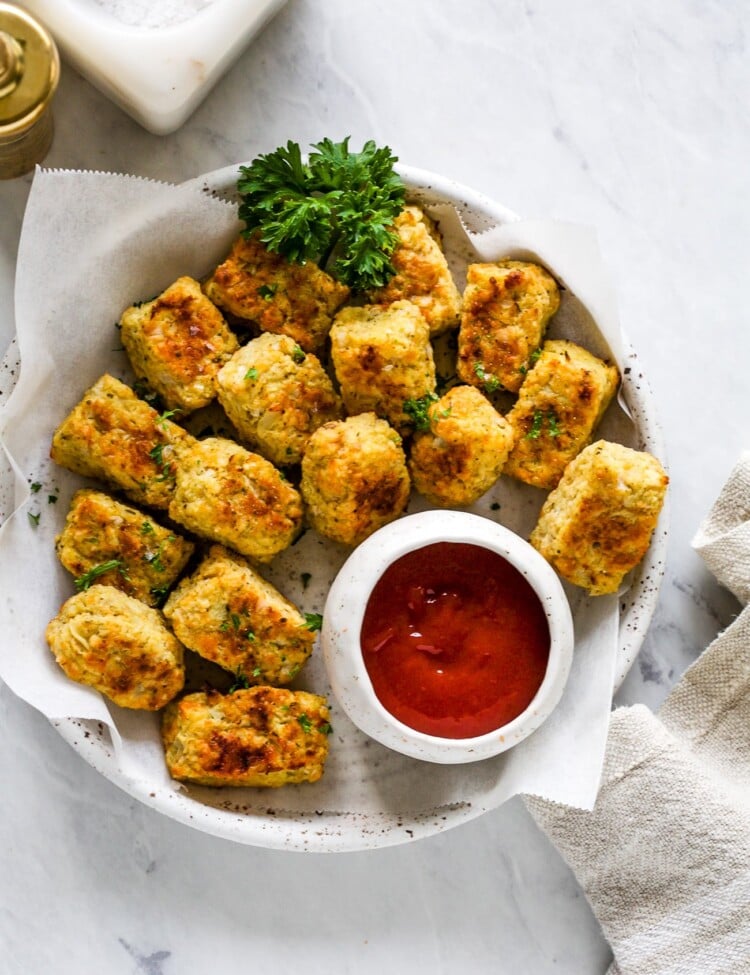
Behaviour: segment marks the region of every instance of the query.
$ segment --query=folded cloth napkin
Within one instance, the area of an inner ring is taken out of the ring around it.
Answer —
[[[656,716],[642,706],[617,709],[612,714],[601,787],[593,812],[586,812],[529,797],[527,807],[573,869],[611,945],[615,960],[608,975],[738,975],[750,973],[750,604],[686,672]],[[750,602],[750,454],[745,452],[693,543],[717,578],[744,603]]]

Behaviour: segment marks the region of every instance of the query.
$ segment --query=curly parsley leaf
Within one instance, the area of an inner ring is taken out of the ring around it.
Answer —
[[[390,258],[399,240],[392,226],[403,206],[405,195],[404,183],[392,168],[397,159],[388,147],[378,148],[372,140],[366,142],[360,152],[350,152],[348,137],[338,144],[326,139],[314,145],[307,162],[303,160],[300,145],[291,141],[271,153],[257,157],[250,165],[241,167],[237,187],[241,198],[239,216],[245,223],[247,237],[256,232],[267,247],[297,264],[312,260],[355,291],[383,286],[396,273]]]

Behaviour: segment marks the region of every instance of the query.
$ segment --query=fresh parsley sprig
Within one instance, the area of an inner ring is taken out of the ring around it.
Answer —
[[[365,290],[386,284],[396,271],[390,260],[399,238],[391,226],[404,205],[405,186],[393,167],[397,159],[388,147],[378,148],[373,141],[367,141],[360,152],[350,152],[348,137],[338,144],[326,139],[314,145],[306,163],[299,145],[291,140],[271,153],[257,157],[249,166],[241,166],[237,186],[241,199],[239,215],[246,225],[246,236],[258,232],[261,240],[269,249],[298,264],[311,259],[354,290]]]

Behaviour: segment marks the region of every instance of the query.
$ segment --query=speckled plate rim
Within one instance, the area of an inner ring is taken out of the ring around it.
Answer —
[[[433,835],[478,817],[495,806],[468,800],[430,809],[419,814],[400,816],[390,812],[284,811],[268,809],[267,814],[242,814],[199,802],[175,783],[171,789],[161,789],[145,779],[128,776],[120,770],[106,727],[97,722],[68,718],[51,720],[52,726],[93,768],[126,793],[173,820],[230,841],[267,848],[301,852],[349,852],[388,847]],[[655,610],[666,561],[669,513],[667,500],[645,559],[633,574],[630,587],[621,597],[618,647],[613,688],[617,691],[637,656]],[[494,225],[519,219],[511,210],[448,178],[402,165],[398,170],[416,196],[423,190],[432,199],[452,204],[473,229],[482,230]],[[640,368],[637,354],[626,339],[622,394],[638,430],[638,448],[648,450],[666,464],[663,436],[656,415],[652,394]],[[232,197],[239,166],[232,165],[189,181],[204,191]],[[10,378],[18,374],[17,346],[13,342],[3,361],[2,372]],[[5,387],[3,400],[13,385],[12,381]]]

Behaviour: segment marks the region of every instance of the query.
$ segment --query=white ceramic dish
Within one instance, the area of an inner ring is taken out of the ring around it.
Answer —
[[[569,605],[558,577],[551,567],[524,539],[498,524],[462,510],[432,510],[416,513],[385,526],[358,546],[342,567],[330,589],[323,613],[321,645],[333,694],[354,724],[376,741],[411,758],[441,764],[459,764],[494,757],[525,739],[542,725],[559,702],[570,671],[574,640],[573,623]],[[391,715],[376,696],[361,650],[360,635],[367,605],[374,587],[387,568],[400,557],[435,542],[464,543],[492,550],[509,563],[531,584],[544,611],[549,630],[550,652],[544,679],[529,706],[512,721],[484,735],[468,738],[441,738],[414,730]]]
[[[156,134],[168,134],[180,127],[251,40],[284,4],[286,0],[216,0],[183,21],[154,28],[139,28],[122,22],[90,0],[20,0],[20,4],[38,17],[51,31],[64,57],[109,98],[148,130]]]
[[[163,774],[124,774],[116,759],[106,729],[96,723],[69,719],[52,722],[59,732],[93,767],[132,796],[175,820],[233,841],[279,849],[332,852],[383,847],[434,834],[475,817],[497,806],[496,769],[505,756],[463,766],[433,766],[407,759],[370,741],[341,714],[335,717],[331,753],[325,777],[313,787],[300,786],[277,790],[183,789]],[[667,513],[665,508],[648,554],[633,576],[631,587],[621,599],[616,684],[621,681],[638,652],[655,607],[666,555]],[[335,546],[327,546],[311,532],[275,562],[269,579],[305,608],[321,608],[332,580],[348,553]],[[509,210],[470,190],[432,174],[402,167],[401,171],[416,199],[427,205],[445,203],[455,205],[469,230],[479,230],[516,219]],[[634,419],[636,445],[664,459],[663,444],[650,396],[633,350],[628,351],[623,376],[623,393]],[[233,165],[195,181],[198,188],[232,197],[238,169]],[[327,681],[320,653],[316,653],[303,672],[306,687],[325,693]],[[0,469],[0,510],[7,515],[14,503],[11,472],[3,465]],[[3,393],[12,388],[18,365],[13,348],[3,364]],[[301,569],[308,569],[309,559],[322,567],[309,591],[300,583]],[[491,492],[484,500],[483,512],[491,516]],[[155,719],[145,715],[143,727]]]

